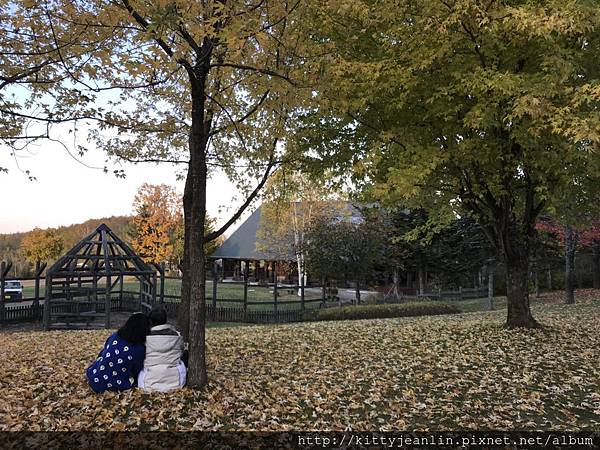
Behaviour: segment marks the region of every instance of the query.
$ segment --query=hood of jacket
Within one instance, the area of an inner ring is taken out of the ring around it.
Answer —
[[[146,354],[144,364],[145,367],[157,365],[177,365],[180,361],[183,351],[184,345],[182,336],[173,328],[169,325],[160,325],[151,329],[151,333],[157,333],[146,336]],[[158,334],[160,333],[170,333],[168,334]]]

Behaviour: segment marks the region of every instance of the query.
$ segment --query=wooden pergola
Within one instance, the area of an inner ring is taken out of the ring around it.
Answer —
[[[128,277],[139,285],[139,295],[135,294],[134,302],[137,310],[148,310],[156,301],[157,274],[155,269],[140,258],[126,243],[113,233],[107,225],[102,224],[93,232],[78,243],[47,270],[44,312],[44,329],[74,329],[111,328],[111,309],[115,309],[122,305],[124,295],[132,296],[131,285],[128,292],[124,292],[124,278]]]

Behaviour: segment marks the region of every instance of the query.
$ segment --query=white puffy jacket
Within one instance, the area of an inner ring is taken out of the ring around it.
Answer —
[[[151,334],[146,337],[146,350],[144,364],[144,368],[140,373],[138,377],[138,386],[148,392],[157,391],[165,392],[180,388],[184,386],[186,381],[186,370],[185,366],[181,360],[184,346],[183,339],[180,334],[175,328],[168,324],[156,326],[151,328]]]

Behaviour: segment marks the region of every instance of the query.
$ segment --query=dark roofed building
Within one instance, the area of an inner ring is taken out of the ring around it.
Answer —
[[[243,271],[248,268],[249,281],[261,283],[275,283],[275,271],[277,271],[277,280],[292,283],[294,274],[293,270],[286,270],[292,267],[295,257],[292,251],[288,259],[275,258],[271,255],[268,255],[257,250],[258,232],[260,226],[261,210],[260,205],[209,258],[216,260],[221,260],[220,269],[220,276],[225,281],[238,281],[243,279]]]
[[[221,260],[220,267],[220,276],[225,281],[238,281],[243,279],[243,271],[248,268],[249,281],[261,283],[273,283],[276,275],[278,282],[297,283],[298,279],[297,270],[295,266],[296,257],[291,242],[288,256],[282,255],[274,256],[260,251],[258,233],[260,225],[262,208],[260,205],[221,246],[209,257],[214,260]],[[363,220],[362,216],[356,208],[347,202],[343,208],[348,210],[348,215],[336,217],[337,220],[349,220],[355,224]]]
[[[223,243],[210,257],[214,259],[254,260],[264,260],[270,258],[257,250],[257,234],[260,224],[261,206],[252,213],[230,237],[226,239]]]

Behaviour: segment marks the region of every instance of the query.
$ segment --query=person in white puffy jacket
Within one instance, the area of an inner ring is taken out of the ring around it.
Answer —
[[[146,350],[143,369],[138,375],[138,386],[147,392],[159,391],[165,392],[181,388],[185,385],[187,373],[185,362],[184,345],[182,335],[171,325],[167,324],[167,313],[162,307],[152,309],[149,316],[152,326],[146,338]]]

